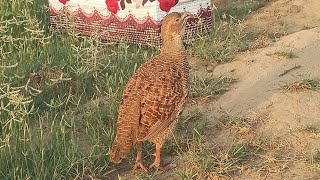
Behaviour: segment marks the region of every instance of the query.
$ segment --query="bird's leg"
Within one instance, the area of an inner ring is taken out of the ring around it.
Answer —
[[[162,166],[161,168],[160,165],[160,152],[162,144],[158,143],[156,143],[156,148],[155,159],[154,163],[149,166],[149,168],[154,168],[158,170],[163,170]]]
[[[142,142],[140,141],[138,141],[136,145],[137,149],[137,155],[135,164],[133,168],[133,170],[135,170],[140,167],[143,171],[147,172],[148,171],[144,165],[143,165],[141,157],[142,153]]]

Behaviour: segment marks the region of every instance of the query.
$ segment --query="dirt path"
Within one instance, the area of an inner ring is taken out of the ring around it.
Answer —
[[[260,9],[247,19],[246,24],[250,30],[255,30],[253,31],[262,30],[266,30],[273,33],[290,34],[304,29],[308,29],[320,26],[320,13],[319,9],[320,5],[320,1],[316,0],[273,0],[265,7]]]
[[[290,34],[279,38],[281,39],[267,47],[244,53],[238,55],[235,61],[216,67],[212,73],[216,76],[222,75],[235,78],[239,80],[233,87],[216,101],[211,102],[207,108],[213,114],[219,114],[223,110],[234,116],[248,116],[253,113],[265,117],[262,123],[256,128],[251,136],[268,139],[269,143],[275,146],[259,160],[259,170],[247,169],[234,179],[320,179],[320,171],[314,160],[320,149],[320,118],[320,92],[311,90],[294,92],[287,92],[282,86],[304,79],[320,79],[320,0],[279,0],[270,2],[268,5],[249,17],[245,23],[249,31],[266,30],[270,33]],[[216,136],[214,141],[227,144],[233,138],[227,138],[222,134]],[[212,117],[212,123],[216,124],[216,119]],[[287,71],[295,67],[292,71]]]
[[[320,173],[312,168],[312,164],[308,162],[320,149],[320,137],[318,133],[308,132],[303,131],[307,127],[320,128],[320,93],[317,91],[293,92],[286,92],[280,87],[305,78],[320,78],[320,28],[313,28],[315,29],[301,31],[284,37],[272,46],[239,55],[237,60],[231,63],[221,65],[215,68],[214,74],[238,78],[239,82],[229,91],[220,97],[217,101],[210,104],[210,109],[222,109],[235,116],[245,116],[251,113],[262,114],[267,117],[255,133],[262,137],[267,137],[271,142],[273,141],[279,145],[287,144],[278,150],[291,152],[290,158],[285,154],[281,154],[281,159],[285,157],[285,163],[290,162],[287,170],[281,171],[267,176],[272,179],[309,179],[320,179]],[[284,54],[291,51],[297,57],[291,58],[284,57],[277,54]],[[295,66],[302,66],[284,75],[279,76]],[[248,178],[251,176],[246,175],[239,179]],[[252,179],[258,178],[254,175]]]
[[[320,28],[316,28],[314,29],[301,31],[297,33],[284,37],[279,41],[270,47],[265,48],[250,52],[243,53],[236,58],[239,59],[231,63],[221,65],[215,68],[214,73],[216,75],[225,75],[231,77],[237,78],[239,81],[232,90],[228,92],[220,98],[222,101],[214,102],[215,106],[219,106],[231,110],[233,107],[235,113],[251,110],[258,107],[269,106],[271,102],[268,101],[279,91],[280,86],[300,79],[305,76],[311,76],[320,77],[320,62],[319,58],[320,54]],[[283,72],[296,66],[301,66],[301,67],[282,76],[280,76]],[[285,54],[287,53],[293,53],[295,57],[291,59],[278,54]]]

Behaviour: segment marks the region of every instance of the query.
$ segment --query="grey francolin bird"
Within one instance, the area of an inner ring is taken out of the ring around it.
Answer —
[[[131,78],[127,84],[123,93],[119,109],[117,125],[117,131],[115,139],[110,152],[110,159],[115,163],[120,163],[122,159],[126,158],[132,148],[136,145],[137,151],[137,157],[134,169],[139,167],[145,171],[147,171],[141,160],[142,148],[142,141],[148,141],[154,143],[156,147],[155,159],[154,163],[150,165],[150,168],[162,169],[160,166],[160,150],[166,139],[171,135],[177,123],[179,117],[183,110],[187,100],[189,91],[189,66],[182,39],[185,31],[186,22],[191,15],[184,13],[178,13],[174,12],[169,14],[163,19],[161,28],[162,46],[160,54],[142,65]]]

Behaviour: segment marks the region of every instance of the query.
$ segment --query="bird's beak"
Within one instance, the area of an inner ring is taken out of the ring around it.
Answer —
[[[186,27],[188,19],[195,17],[190,13],[183,13],[181,17],[182,22],[181,27],[182,30],[180,32],[181,35],[185,34]]]
[[[190,13],[183,13],[181,17],[183,23],[182,24],[182,28],[185,29],[186,27],[186,26],[188,19],[195,17]],[[184,34],[184,29],[183,32]]]
[[[188,19],[195,17],[190,13],[183,13],[181,17],[181,20],[182,18],[185,23]]]

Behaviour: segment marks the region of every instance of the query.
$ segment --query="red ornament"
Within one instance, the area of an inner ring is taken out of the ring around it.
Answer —
[[[117,13],[119,9],[118,0],[106,0],[105,2],[107,6],[107,9],[114,14],[116,14]]]
[[[69,0],[58,0],[65,5]]]
[[[176,0],[158,0],[160,4],[160,9],[163,11],[169,12],[171,8],[177,4]]]

